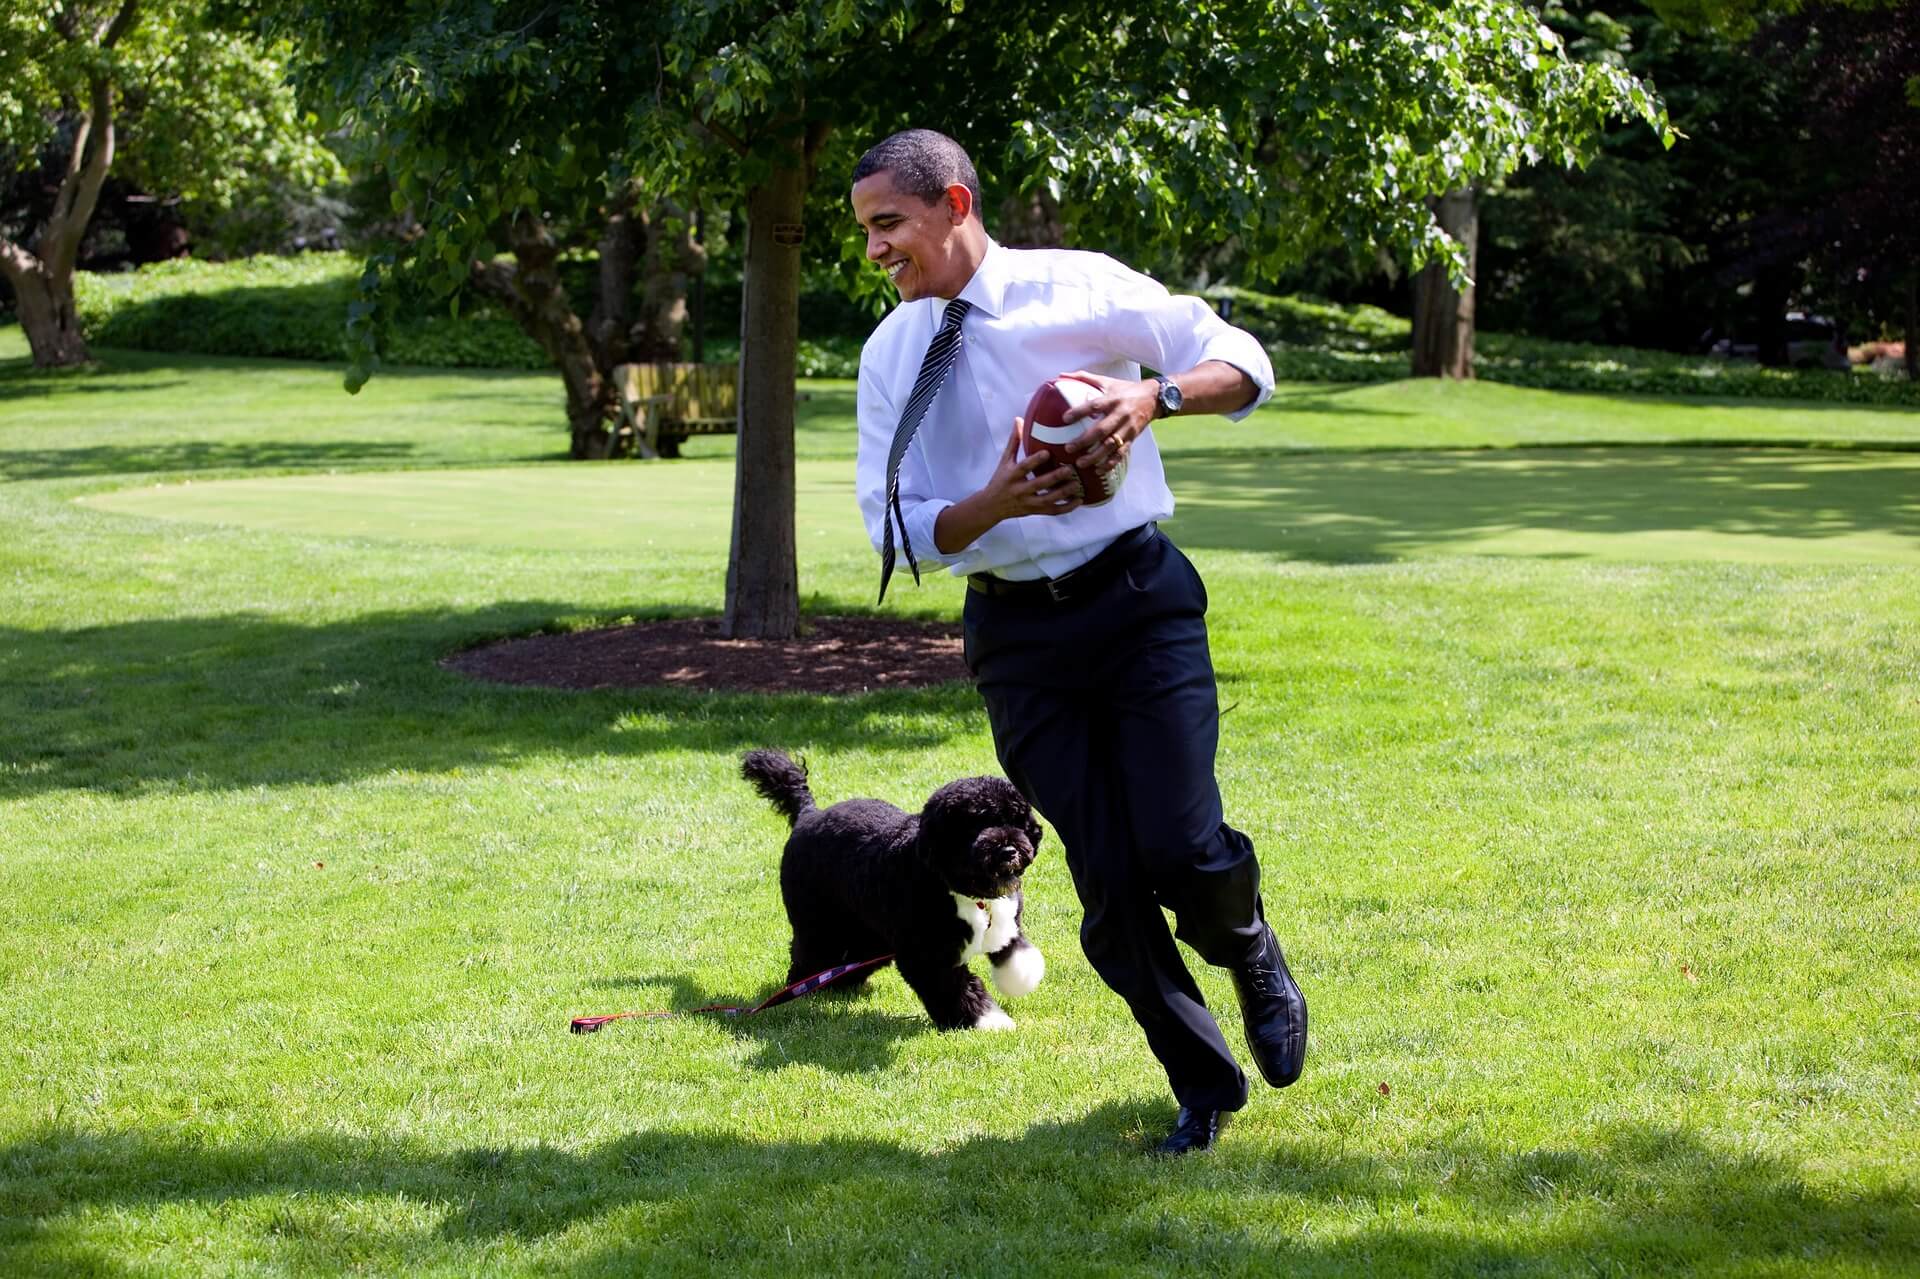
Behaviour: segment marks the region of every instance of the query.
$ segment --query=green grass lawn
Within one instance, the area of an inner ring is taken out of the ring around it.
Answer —
[[[1920,412],[1565,395],[1491,386],[1289,387],[1251,421],[1163,427],[1182,510],[1172,527],[1208,575],[1224,703],[1221,779],[1229,813],[1262,848],[1267,903],[1315,1013],[1307,1076],[1284,1094],[1262,1088],[1215,1155],[1169,1166],[1142,1157],[1173,1111],[1138,1031],[1078,955],[1072,886],[1051,840],[1029,877],[1029,930],[1051,963],[1009,1035],[937,1035],[890,971],[863,998],[805,1001],[742,1023],[702,1017],[566,1034],[568,1016],[764,995],[782,969],[776,818],[735,775],[737,753],[764,744],[806,753],[823,800],[872,793],[910,804],[945,779],[994,766],[983,713],[965,686],[841,699],[650,692],[574,694],[475,685],[435,661],[485,636],[719,607],[726,546],[727,440],[674,464],[561,465],[557,386],[532,375],[383,374],[352,400],[317,366],[110,353],[104,370],[49,378],[28,372],[17,329],[0,337],[0,1130],[0,1274],[474,1273],[1913,1274],[1920,1259],[1920,571]],[[848,506],[851,390],[812,383],[802,425],[802,592],[813,613],[868,611],[875,567]],[[948,617],[959,593],[938,579],[887,609]],[[1236,1043],[1238,1022],[1224,973],[1198,975]]]

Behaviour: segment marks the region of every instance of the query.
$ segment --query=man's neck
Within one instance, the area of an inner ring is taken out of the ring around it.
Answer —
[[[983,225],[976,221],[969,221],[961,230],[958,238],[962,241],[956,261],[964,268],[964,276],[958,289],[951,296],[945,296],[945,300],[951,300],[958,295],[975,276],[988,253],[990,242]]]

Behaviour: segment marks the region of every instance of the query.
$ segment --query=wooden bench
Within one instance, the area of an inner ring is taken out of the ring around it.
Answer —
[[[676,457],[682,440],[695,435],[736,433],[738,424],[737,363],[711,364],[657,362],[619,365],[613,371],[620,412],[614,433],[639,457]]]

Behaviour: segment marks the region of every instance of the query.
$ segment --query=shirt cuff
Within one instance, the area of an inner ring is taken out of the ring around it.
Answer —
[[[954,503],[944,499],[926,499],[903,511],[905,528],[912,545],[915,561],[923,566],[932,565],[948,566],[967,555],[966,547],[952,557],[944,556],[939,552],[935,538],[935,524],[941,512]]]
[[[1239,421],[1249,416],[1272,396],[1274,388],[1270,363],[1264,360],[1253,361],[1238,353],[1210,354],[1206,358],[1226,363],[1238,369],[1247,376],[1256,388],[1256,393],[1243,407],[1221,414],[1231,421]]]

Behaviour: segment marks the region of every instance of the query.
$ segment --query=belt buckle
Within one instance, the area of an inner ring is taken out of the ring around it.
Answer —
[[[1072,573],[1056,578],[1046,579],[1046,590],[1052,602],[1058,604],[1067,602],[1071,595],[1070,580]]]

